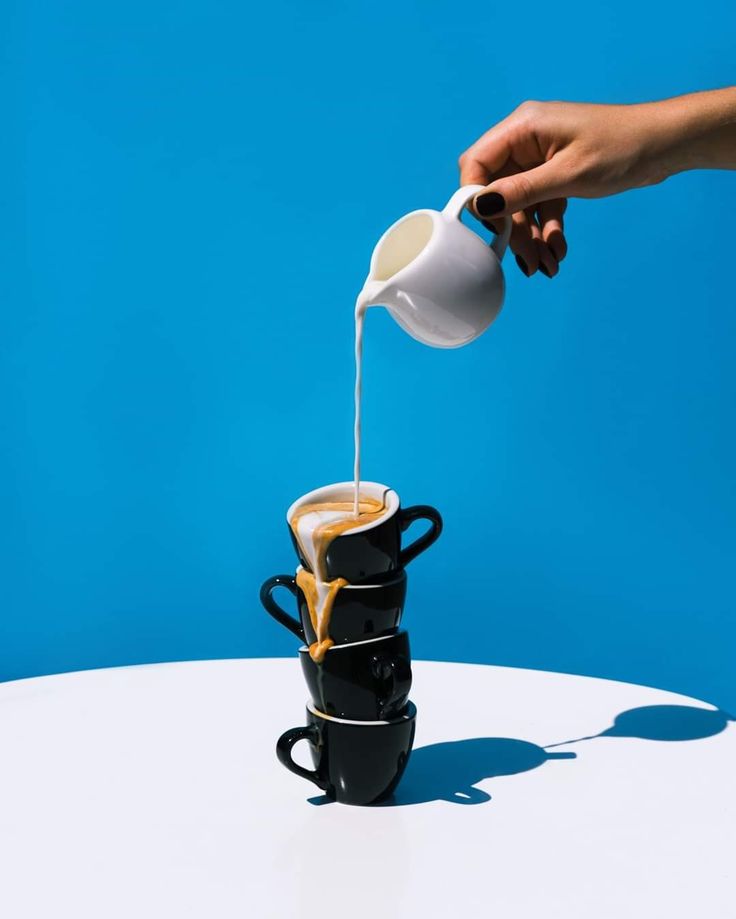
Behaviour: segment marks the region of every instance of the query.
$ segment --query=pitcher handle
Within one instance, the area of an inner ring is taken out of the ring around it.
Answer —
[[[463,186],[452,195],[442,211],[443,215],[451,219],[460,219],[463,210],[471,199],[486,188],[482,185],[472,184]],[[503,217],[501,221],[501,227],[500,231],[491,242],[490,247],[501,262],[507,248],[512,228],[512,221],[510,217]]]

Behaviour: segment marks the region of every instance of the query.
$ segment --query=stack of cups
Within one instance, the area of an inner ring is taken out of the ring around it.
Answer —
[[[307,702],[307,725],[286,731],[277,742],[277,756],[287,769],[307,779],[339,802],[364,805],[380,802],[390,796],[403,775],[413,743],[417,708],[408,700],[412,679],[409,635],[401,626],[407,587],[406,565],[438,538],[443,524],[438,511],[428,505],[401,508],[397,493],[378,483],[361,483],[361,495],[379,496],[383,509],[376,519],[335,536],[324,551],[322,597],[338,583],[327,625],[328,641],[318,633],[317,622],[298,580],[304,585],[303,571],[315,573],[302,543],[290,526],[301,507],[342,503],[353,494],[353,483],[341,483],[314,491],[295,502],[287,513],[287,523],[300,564],[296,575],[277,575],[268,579],[261,588],[261,602],[269,614],[303,641],[298,656],[311,699]],[[401,535],[415,519],[430,520],[430,528],[409,546],[401,548]],[[309,741],[314,769],[306,769],[292,759],[291,748],[301,739]],[[272,593],[281,586],[296,598],[296,617],[278,605]]]

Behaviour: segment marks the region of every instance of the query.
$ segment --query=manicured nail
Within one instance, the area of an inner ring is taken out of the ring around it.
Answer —
[[[517,255],[516,260],[517,264],[524,274],[528,277],[529,275],[529,271],[527,265],[521,257]]]
[[[485,220],[481,220],[482,225],[487,229],[493,233],[497,235],[498,231],[495,226],[494,226],[489,222]]]
[[[503,196],[497,193],[492,192],[480,195],[475,199],[475,207],[478,213],[482,217],[491,217],[504,210],[506,205]]]
[[[547,243],[558,262],[562,261],[566,254],[566,246],[564,238],[561,234],[553,234]]]

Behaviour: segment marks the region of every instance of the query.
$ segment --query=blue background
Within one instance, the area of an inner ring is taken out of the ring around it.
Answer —
[[[142,661],[294,653],[294,641],[257,606],[257,587],[266,576],[294,565],[282,514],[293,498],[317,485],[350,477],[352,465],[352,307],[375,240],[394,219],[415,207],[440,207],[457,185],[457,157],[481,132],[526,98],[614,101],[645,100],[733,82],[734,3],[700,3],[695,16],[679,17],[670,3],[565,4],[407,3],[80,2],[27,2],[6,9],[3,45],[7,118],[3,151],[2,326],[0,330],[0,678]],[[655,684],[735,707],[734,638],[736,320],[733,251],[736,175],[723,172],[681,175],[657,187],[598,202],[572,201],[567,217],[570,254],[558,279],[524,279],[510,261],[507,306],[490,332],[468,348],[445,353],[420,346],[377,310],[367,322],[364,473],[397,488],[405,503],[435,502],[447,520],[442,541],[412,566],[407,617],[415,655],[579,672]]]

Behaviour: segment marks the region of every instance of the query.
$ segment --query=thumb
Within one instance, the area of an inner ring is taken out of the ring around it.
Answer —
[[[568,192],[565,187],[563,171],[553,159],[540,166],[495,180],[474,198],[473,208],[479,217],[486,218],[501,216],[508,216],[544,201],[567,197]]]

